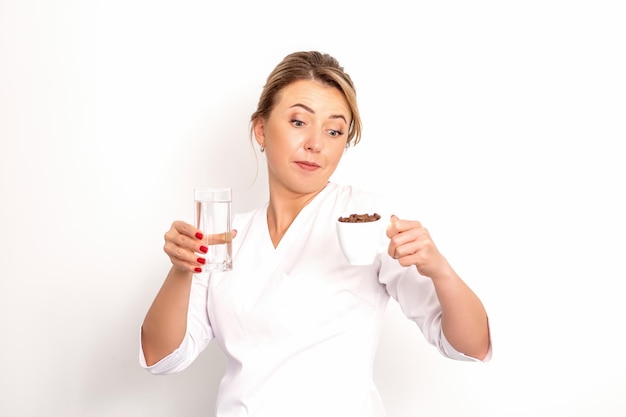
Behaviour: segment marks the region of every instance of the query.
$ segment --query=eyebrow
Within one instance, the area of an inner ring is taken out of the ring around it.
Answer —
[[[299,107],[315,115],[315,111],[309,107],[305,105],[300,103],[297,103],[293,105],[289,108]],[[346,124],[347,122],[346,118],[342,115],[340,114],[336,114],[338,115],[331,115],[330,118],[333,119],[342,119]]]

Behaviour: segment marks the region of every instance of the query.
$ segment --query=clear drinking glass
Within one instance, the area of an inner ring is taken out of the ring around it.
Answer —
[[[206,258],[206,262],[202,268],[203,272],[212,271],[226,271],[232,269],[232,239],[231,216],[232,192],[230,188],[198,188],[194,190],[195,212],[195,226],[202,231],[204,244],[208,248],[208,252],[202,255]]]

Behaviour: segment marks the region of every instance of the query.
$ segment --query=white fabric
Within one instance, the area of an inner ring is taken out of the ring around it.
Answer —
[[[384,417],[383,405],[373,381],[372,370],[383,316],[390,296],[397,300],[406,316],[416,322],[428,342],[436,346],[443,355],[460,360],[476,360],[455,351],[444,338],[440,326],[441,310],[430,279],[420,276],[415,267],[403,267],[386,254],[388,239],[382,234],[379,257],[372,266],[349,266],[341,251],[335,228],[336,218],[354,213],[378,212],[387,225],[391,213],[387,200],[378,195],[331,183],[298,214],[276,249],[272,245],[266,221],[267,203],[252,212],[236,216],[233,223],[239,233],[233,242],[233,270],[224,273],[196,274],[193,279],[187,335],[177,350],[153,366],[147,367],[140,349],[140,364],[152,373],[163,374],[178,372],[189,366],[214,337],[227,356],[227,369],[219,388],[216,416],[221,417],[268,417],[295,416]]]

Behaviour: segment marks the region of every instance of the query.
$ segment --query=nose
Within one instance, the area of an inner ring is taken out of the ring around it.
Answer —
[[[320,152],[322,148],[322,135],[321,133],[319,134],[313,134],[309,135],[304,143],[304,146],[307,151],[314,152]]]

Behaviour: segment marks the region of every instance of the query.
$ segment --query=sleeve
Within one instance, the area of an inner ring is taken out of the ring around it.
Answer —
[[[415,322],[429,343],[435,346],[442,355],[455,360],[480,362],[480,359],[474,358],[457,351],[446,339],[441,326],[442,310],[431,279],[420,275],[415,267],[404,267],[387,254],[389,239],[385,236],[379,252],[380,259],[379,282],[384,285],[388,294],[399,303],[400,308],[406,317]],[[383,208],[383,214],[389,219],[392,213],[404,218],[408,218],[406,207],[399,207],[396,202],[384,195],[379,202]],[[488,354],[482,363],[491,359],[491,345]],[[394,212],[399,208],[405,213]]]
[[[150,366],[147,366],[140,338],[140,344],[139,361],[141,366],[152,374],[161,375],[171,374],[179,372],[187,368],[199,355],[208,345],[213,338],[214,334],[209,321],[207,309],[207,295],[208,283],[210,275],[205,273],[193,275],[187,321],[187,331],[181,343],[178,348],[155,364]]]
[[[379,274],[379,282],[384,285],[388,294],[397,301],[402,311],[406,317],[415,322],[429,344],[436,347],[443,356],[456,360],[481,362],[480,360],[466,355],[456,350],[446,339],[441,326],[442,310],[433,285],[430,279],[420,275],[415,267],[404,267],[400,265],[392,258],[388,256],[381,256],[381,266]],[[490,352],[482,362],[488,361],[491,355],[491,347]]]

